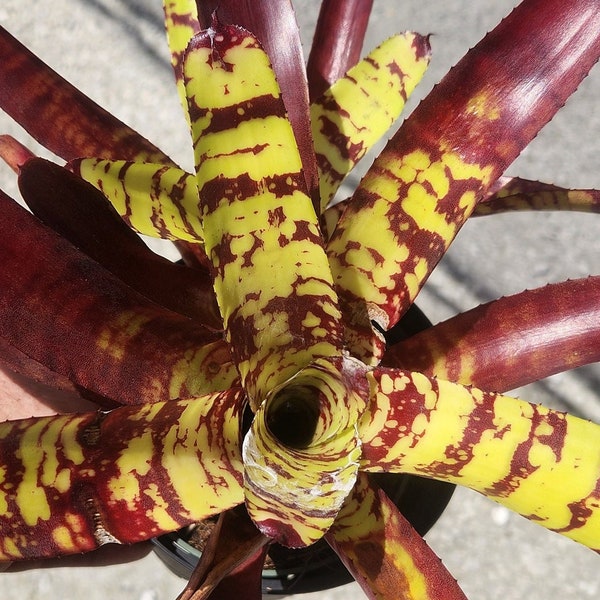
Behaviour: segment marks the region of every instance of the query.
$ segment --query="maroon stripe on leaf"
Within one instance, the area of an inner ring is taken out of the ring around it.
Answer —
[[[202,26],[208,28],[211,24],[214,10],[221,23],[238,25],[250,31],[259,41],[269,56],[281,90],[283,99],[294,133],[301,157],[308,192],[318,208],[318,176],[310,123],[308,88],[301,41],[292,3],[288,0],[274,2],[270,0],[206,0],[198,3],[199,17]]]

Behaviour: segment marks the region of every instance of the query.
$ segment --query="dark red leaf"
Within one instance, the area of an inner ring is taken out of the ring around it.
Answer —
[[[310,99],[315,100],[333,83],[342,76],[359,60],[372,7],[374,0],[323,0],[307,65],[307,74]]]
[[[23,353],[80,386],[122,403],[148,402],[182,396],[196,395],[229,386],[235,374],[223,365],[229,360],[229,352],[220,337],[187,318],[167,310],[140,295],[59,236],[44,226],[33,216],[5,195],[0,194],[0,207],[3,217],[0,223],[0,257],[3,267],[0,271],[0,337]]]
[[[37,158],[29,161],[22,167],[19,177],[19,187],[28,206],[39,219],[122,280],[148,298],[169,309],[194,319],[217,330],[223,328],[212,288],[212,281],[207,271],[174,264],[152,252],[142,241],[123,221],[105,197],[95,187],[63,168],[51,162]]]
[[[492,391],[504,392],[560,372],[600,360],[600,275],[584,279],[567,281],[493,301],[461,314],[415,335],[390,347],[382,360],[385,365],[421,371],[427,374]]]
[[[0,156],[4,162],[14,170],[17,174],[22,165],[35,156],[30,150],[11,136],[7,135],[0,135]]]
[[[51,69],[4,29],[0,27],[0,107],[49,150],[67,160],[84,156],[138,160],[143,159],[154,162],[172,163],[166,155],[147,140],[103,109]]]

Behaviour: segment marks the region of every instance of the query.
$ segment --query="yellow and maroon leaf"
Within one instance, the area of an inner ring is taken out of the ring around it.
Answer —
[[[359,61],[366,31],[373,3],[373,0],[324,0],[322,1],[307,65],[307,76],[310,100],[314,101]]]
[[[213,264],[214,285],[226,332],[245,389],[255,410],[268,392],[318,357],[329,357],[341,354],[340,315],[314,209],[305,189],[300,158],[268,57],[251,34],[239,27],[215,25],[195,38],[189,48],[184,69],[191,116],[198,183],[206,252]]]
[[[0,337],[32,359],[67,377],[74,383],[121,403],[140,403],[202,394],[229,388],[237,376],[226,345],[220,335],[187,318],[163,308],[140,295],[41,223],[7,196],[1,195],[0,202],[3,217],[0,223],[0,256],[3,266],[0,275]]]
[[[422,285],[482,196],[576,88],[600,55],[600,14],[593,0],[565,3],[560,0],[531,0],[520,5],[459,62],[407,119],[368,172],[347,207],[328,245],[330,262],[346,319],[348,344],[353,354],[375,363],[383,352],[383,339],[377,332],[390,329],[411,304]]]
[[[196,399],[149,404],[138,407],[121,407],[111,412],[39,418],[0,423],[0,561],[70,554],[87,551],[106,543],[131,543],[148,539],[219,513],[242,502],[242,469],[239,434],[244,403],[242,390],[232,390]]]
[[[163,7],[165,18],[165,25],[173,70],[175,75],[176,84],[184,114],[189,121],[188,108],[183,77],[183,60],[185,51],[190,41],[201,29],[198,16],[197,0],[163,0]]]
[[[527,384],[542,378],[600,360],[600,277],[595,276],[584,279],[565,281],[496,300],[460,314],[389,347],[383,359],[383,364],[407,369],[492,391],[504,392]]]
[[[479,203],[472,215],[477,216],[513,211],[534,210],[562,210],[600,213],[600,191],[593,189],[568,189],[550,184],[518,178],[502,177]]]
[[[169,309],[194,319],[205,325],[218,330],[223,327],[212,287],[212,281],[207,271],[200,268],[191,269],[171,262],[152,252],[132,230],[126,225],[103,195],[91,185],[65,169],[48,161],[36,158],[29,161],[19,172],[19,186],[25,202],[39,219],[122,280],[148,298]]]
[[[0,27],[0,106],[6,112],[44,146],[67,161],[82,156],[90,156],[173,163],[166,155],[147,140],[103,109],[51,69],[4,29]]]
[[[318,206],[318,176],[310,124],[308,91],[302,44],[292,2],[288,0],[277,2],[270,0],[203,0],[199,5],[199,17],[204,28],[212,27],[212,15],[216,14],[222,23],[241,26],[253,34],[267,53],[272,64],[296,141],[301,159],[305,188],[312,199],[316,210]]]
[[[516,399],[403,370],[377,368],[367,374],[372,386],[371,401],[359,425],[363,449],[360,470],[414,473],[470,487],[547,528],[571,538],[600,552],[600,425]]]
[[[421,79],[428,65],[430,56],[430,46],[427,38],[411,32],[391,37],[353,67],[311,104],[311,122],[319,172],[320,195],[321,201],[320,212],[324,211],[346,175],[375,143],[388,131],[401,112],[407,99]]]
[[[467,600],[457,583],[426,543],[381,489],[374,484],[366,474],[361,474],[355,488],[342,508],[326,537],[368,597],[373,600]]]
[[[105,195],[125,222],[135,231],[148,236],[194,243],[201,243],[203,239],[198,202],[198,191],[195,177],[179,168],[161,164],[90,158],[85,158],[71,162],[70,166],[78,175],[93,185]]]

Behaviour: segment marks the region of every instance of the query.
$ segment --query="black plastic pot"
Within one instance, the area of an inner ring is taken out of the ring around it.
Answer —
[[[287,595],[325,590],[350,582],[353,578],[335,553],[325,541],[321,540],[310,547],[298,549],[290,549],[274,544],[269,549],[270,563],[273,567],[264,569],[262,575],[262,590],[264,595]],[[455,489],[454,485],[411,475],[385,474],[371,475],[377,484],[381,487],[418,532],[423,535],[433,526],[445,509]],[[202,553],[188,543],[192,532],[188,529],[162,536],[153,540],[157,554],[173,572],[184,578],[189,578]],[[388,343],[394,343],[429,326],[429,322],[418,308],[413,307],[396,327],[388,333]]]

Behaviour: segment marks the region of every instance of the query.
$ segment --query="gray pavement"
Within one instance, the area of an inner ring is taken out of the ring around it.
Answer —
[[[190,168],[192,159],[185,123],[179,112],[160,22],[161,0],[1,0],[0,22],[57,70],[111,111],[152,140],[185,167]],[[427,538],[472,600],[538,600],[552,598],[579,600],[600,597],[599,558],[588,550],[543,529],[467,490],[458,490],[447,511]],[[600,222],[592,215],[548,214],[500,216],[468,223],[420,296],[419,304],[434,322],[493,298],[569,278],[600,272]],[[115,566],[75,566],[70,558],[57,566],[0,574],[0,599],[23,600],[42,598],[46,600],[97,599],[173,600],[182,586],[182,581],[172,576],[151,552],[142,559]],[[485,2],[417,0],[377,1],[368,43],[369,48],[396,31],[410,29],[432,34],[433,64],[410,107],[513,6],[516,0],[498,0]],[[510,169],[509,173],[575,187],[600,187],[597,165],[600,142],[600,113],[595,109],[600,92],[600,71],[596,68],[563,110]],[[514,392],[529,400],[544,403],[600,421],[600,372],[596,364]],[[351,600],[365,597],[355,584],[304,597],[308,600]],[[0,133],[10,132],[42,154],[47,155],[4,115],[0,113]],[[301,0],[299,14],[303,26],[308,32],[317,15],[307,9],[317,4],[314,0]],[[0,164],[0,187],[16,196],[13,173]]]

